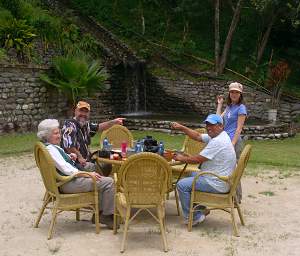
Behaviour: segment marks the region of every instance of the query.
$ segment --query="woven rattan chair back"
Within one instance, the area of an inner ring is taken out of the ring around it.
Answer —
[[[159,224],[164,248],[164,252],[168,250],[166,235],[165,216],[165,208],[164,204],[165,198],[165,194],[168,189],[171,173],[171,169],[167,161],[157,154],[147,152],[143,152],[129,157],[120,168],[121,186],[123,187],[123,191],[115,194],[117,195],[115,200],[116,204],[114,218],[114,233],[117,233],[117,225],[118,221],[117,212],[122,216],[120,206],[124,207],[126,212],[123,216],[124,222],[124,233],[121,248],[121,252],[124,252],[127,238],[129,223],[142,211],[147,211]],[[131,211],[132,207],[138,209],[135,214],[131,217]],[[150,211],[150,208],[156,208],[157,216],[154,213]],[[125,200],[121,199],[125,196]]]
[[[50,155],[45,147],[41,142],[37,142],[35,145],[34,150],[34,154],[36,163],[40,171],[42,178],[43,182],[47,192],[51,194],[56,195],[59,193],[58,188],[56,184],[56,170],[55,165]]]
[[[196,141],[192,139],[188,136],[185,136],[185,139],[183,145],[182,151],[190,155],[195,155],[199,154],[200,151],[205,147],[205,143]],[[199,128],[197,129],[194,130],[200,133],[206,133],[206,129],[204,128]]]
[[[131,133],[126,127],[119,125],[115,125],[110,128],[102,132],[100,139],[100,144],[102,148],[104,138],[107,138],[114,148],[121,148],[121,143],[125,141],[126,142],[127,142],[128,147],[133,147],[133,137]]]
[[[124,193],[126,198],[127,203],[137,206],[138,205],[156,205],[161,204],[165,197],[169,184],[169,177],[171,174],[171,170],[169,165],[167,161],[160,156],[153,153],[143,152],[129,157],[127,161],[122,165],[120,169],[121,179],[121,184],[124,189]]]
[[[231,195],[235,195],[237,187],[240,181],[248,162],[250,155],[252,147],[251,145],[247,144],[244,148],[242,152],[236,167],[230,178],[231,184],[230,192],[229,194]]]

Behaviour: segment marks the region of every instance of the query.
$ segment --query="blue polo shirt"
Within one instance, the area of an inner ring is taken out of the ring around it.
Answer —
[[[229,136],[231,140],[232,140],[236,131],[237,127],[238,116],[241,115],[247,115],[247,111],[245,105],[243,104],[236,104],[232,105],[227,106],[225,110],[224,119],[224,130]]]

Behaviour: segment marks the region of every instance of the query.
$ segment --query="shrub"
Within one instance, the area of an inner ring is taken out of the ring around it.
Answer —
[[[25,61],[27,57],[30,60],[32,45],[32,41],[36,36],[35,31],[33,27],[26,24],[27,23],[23,20],[18,20],[14,18],[6,24],[1,27],[0,30],[0,43],[3,48],[8,49],[14,48],[20,61]]]
[[[21,18],[21,14],[22,2],[21,0],[0,0],[0,5],[4,8],[10,11],[12,15],[16,18]]]
[[[81,56],[75,57],[71,56],[65,57],[57,57],[54,61],[54,72],[53,76],[49,77],[48,75],[42,75],[41,79],[48,84],[57,88],[61,91],[65,93],[70,103],[75,104],[79,96],[87,96],[93,93],[95,90],[103,88],[105,80],[108,78],[108,75],[102,66],[101,66],[99,61],[88,62],[87,59]]]

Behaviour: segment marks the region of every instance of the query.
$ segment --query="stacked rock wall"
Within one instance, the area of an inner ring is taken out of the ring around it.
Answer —
[[[193,82],[185,80],[173,80],[162,78],[153,77],[149,81],[148,90],[147,90],[149,106],[148,108],[155,112],[159,112],[163,111],[168,112],[174,112],[183,113],[192,112],[204,115],[216,112],[216,98],[218,94],[228,95],[228,82],[221,81],[207,81]],[[244,86],[244,93],[243,93],[247,107],[249,117],[253,119],[267,120],[268,116],[267,112],[270,107],[270,95],[258,89],[247,86]],[[291,122],[300,113],[300,103],[297,103],[297,100],[285,99],[281,102],[278,114],[279,120],[282,122]]]

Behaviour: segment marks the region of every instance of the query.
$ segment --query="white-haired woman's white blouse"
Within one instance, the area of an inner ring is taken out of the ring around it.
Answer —
[[[69,176],[78,172],[79,172],[79,170],[66,161],[63,157],[59,151],[60,150],[64,151],[63,150],[63,149],[56,145],[51,144],[47,144],[46,147],[51,156],[55,163],[56,168],[65,175],[68,176]]]

